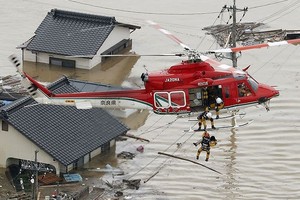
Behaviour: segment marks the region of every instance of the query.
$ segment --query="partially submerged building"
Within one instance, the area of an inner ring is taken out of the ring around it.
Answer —
[[[132,45],[132,41],[130,37],[131,32],[140,28],[139,26],[123,23],[116,21],[115,17],[102,16],[62,10],[52,9],[47,15],[35,32],[35,35],[23,44],[18,47],[22,49],[22,57],[23,61],[27,61],[43,63],[65,67],[74,68],[91,69],[102,61],[102,55],[116,54]]]
[[[83,165],[88,162],[95,156],[115,145],[115,139],[119,136],[124,135],[129,129],[119,121],[104,110],[99,108],[85,109],[78,109],[74,106],[65,106],[46,104],[38,104],[32,97],[28,96],[0,108],[0,120],[1,124],[0,137],[0,150],[1,154],[0,161],[0,167],[7,167],[14,164],[26,169],[27,166],[33,165],[35,160],[45,168],[53,169],[57,174],[62,173],[66,173]]]

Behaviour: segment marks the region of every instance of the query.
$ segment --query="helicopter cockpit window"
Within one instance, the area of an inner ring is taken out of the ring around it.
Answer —
[[[254,91],[257,91],[258,87],[258,83],[253,79],[254,78],[248,77],[248,82]]]
[[[243,83],[239,84],[238,85],[238,91],[239,97],[243,97],[250,96],[252,95],[251,90]]]

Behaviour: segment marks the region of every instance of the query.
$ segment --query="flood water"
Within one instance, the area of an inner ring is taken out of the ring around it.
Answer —
[[[143,116],[147,121],[138,121],[140,128],[129,131],[129,133],[148,139],[149,143],[129,139],[125,141],[117,142],[116,153],[123,151],[128,151],[136,153],[136,157],[131,160],[126,160],[110,158],[107,163],[122,169],[126,172],[124,177],[130,179],[142,179],[140,190],[130,190],[123,193],[132,199],[232,199],[300,199],[300,108],[299,104],[300,94],[300,67],[300,47],[291,45],[264,49],[246,51],[238,61],[240,69],[251,65],[248,71],[256,80],[273,86],[277,86],[280,91],[280,96],[271,101],[271,109],[268,113],[263,107],[255,107],[244,110],[247,116],[238,120],[239,124],[249,120],[254,120],[250,125],[234,130],[221,129],[216,131],[211,131],[211,135],[215,135],[218,140],[218,145],[211,149],[211,157],[208,163],[204,161],[205,157],[204,152],[200,156],[199,163],[218,171],[220,174],[190,162],[167,157],[157,153],[162,152],[190,159],[195,160],[197,149],[192,143],[199,139],[201,133],[185,132],[193,124],[186,119],[179,119],[174,116],[162,116],[151,113]],[[195,48],[201,52],[217,47],[213,38],[205,34],[202,28],[208,26],[215,25],[228,20],[228,13],[217,19],[220,10],[225,4],[232,5],[232,1],[223,0],[215,1],[179,0],[175,2],[170,0],[154,1],[145,0],[105,1],[89,0],[83,1],[53,0],[49,1],[35,0],[2,0],[0,8],[1,41],[0,54],[0,69],[1,75],[14,74],[15,70],[6,57],[13,53],[22,54],[15,47],[29,39],[49,11],[54,8],[102,15],[115,16],[118,21],[138,25],[143,28],[132,33],[133,45],[132,50],[140,54],[176,53],[182,52],[182,48],[171,40],[147,24],[146,20],[153,20],[174,34],[190,47]],[[141,57],[140,59],[124,58],[112,61],[118,67],[98,69],[107,72],[105,76],[99,78],[94,68],[92,73],[80,70],[66,70],[45,66],[35,66],[29,63],[26,69],[41,81],[54,81],[63,74],[84,80],[95,81],[101,81],[113,84],[120,84],[125,80],[125,84],[141,86],[141,82],[135,82],[145,68],[150,71],[164,69],[181,61],[182,58],[166,57]],[[300,29],[300,0],[289,0],[276,2],[259,0],[247,1],[237,1],[237,7],[241,8],[248,6],[249,10],[241,22],[250,22],[254,21],[266,23],[265,28],[274,29]],[[231,121],[223,120],[217,120],[215,125],[228,125]],[[125,122],[132,125],[137,122],[136,118],[130,118]],[[136,150],[141,144],[145,150],[142,154]],[[111,174],[105,174],[104,178],[110,180],[119,178],[112,178]],[[239,12],[238,21],[243,16]],[[227,64],[231,62],[224,60]]]

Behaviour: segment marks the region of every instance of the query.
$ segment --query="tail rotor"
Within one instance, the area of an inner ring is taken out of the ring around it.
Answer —
[[[22,68],[21,64],[20,60],[19,60],[17,55],[13,54],[9,56],[9,59],[13,64],[16,68],[18,73],[23,77],[24,77],[23,70],[22,72],[21,66]]]
[[[23,79],[22,79],[21,83],[28,93],[32,96],[36,95],[37,87],[27,80],[25,75],[22,69],[21,61],[19,59],[17,55],[13,54],[9,56],[9,59],[16,68],[18,73],[22,76]]]

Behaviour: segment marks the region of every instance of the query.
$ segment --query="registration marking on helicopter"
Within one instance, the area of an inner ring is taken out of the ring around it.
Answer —
[[[109,106],[110,105],[117,105],[117,101],[115,100],[101,100],[100,104],[103,105]]]
[[[208,85],[208,82],[198,82],[198,86],[203,86]]]
[[[165,82],[178,82],[181,80],[178,78],[167,78],[166,77]]]

